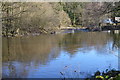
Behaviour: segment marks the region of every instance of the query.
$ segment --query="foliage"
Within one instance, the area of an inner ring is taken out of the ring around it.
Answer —
[[[85,80],[92,80],[92,79],[99,80],[119,80],[120,78],[120,71],[114,70],[115,69],[108,71],[108,70],[107,68],[105,73],[103,70],[102,74],[100,71],[95,72],[94,76],[93,76],[89,79],[89,78]]]
[[[22,34],[20,35],[35,33],[39,34],[44,33],[52,33],[62,28],[63,27],[68,27],[72,25],[74,27],[78,26],[93,27],[99,27],[102,20],[107,18],[110,17],[120,16],[120,5],[119,7],[120,2],[114,2],[116,3],[110,2],[101,2],[103,3],[97,2],[59,2],[54,3],[50,2],[45,3],[27,2],[2,2],[2,7],[1,5],[2,13],[2,21],[3,35],[7,36],[8,35],[15,35]]]
[[[64,4],[62,4],[63,8],[63,9],[69,16],[71,20],[72,25],[77,25],[81,24],[81,20],[83,7],[84,3],[73,2],[73,3],[68,2]]]
[[[26,2],[3,2],[2,5],[2,19],[3,35],[13,35],[18,34],[18,33],[23,35],[25,34],[36,33],[40,34],[41,33],[49,33],[54,31],[55,30],[60,29],[58,28],[69,26],[70,24],[71,23],[69,18],[67,14],[62,10],[60,10],[61,8],[60,4],[56,3],[38,3],[32,2],[34,3]],[[16,30],[19,29],[19,30],[17,33]]]

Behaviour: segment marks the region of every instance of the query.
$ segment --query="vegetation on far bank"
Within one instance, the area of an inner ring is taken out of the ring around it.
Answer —
[[[32,34],[53,33],[58,32],[62,29],[60,28],[71,27],[79,27],[77,26],[84,27],[89,27],[93,26],[96,27],[100,26],[101,22],[101,20],[107,18],[107,17],[111,17],[120,16],[120,5],[119,7],[120,2],[101,2],[103,3],[97,2],[76,2],[53,2],[55,3],[48,2],[44,3],[30,2],[1,2],[2,18],[2,35],[4,36],[8,36],[27,35]],[[94,7],[95,6],[97,7]]]

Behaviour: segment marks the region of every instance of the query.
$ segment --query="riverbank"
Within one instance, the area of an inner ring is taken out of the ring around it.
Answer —
[[[65,30],[59,29],[46,29],[42,28],[34,29],[19,29],[18,27],[18,29],[8,32],[6,32],[2,31],[2,36],[5,37],[14,37],[27,36],[37,36],[43,34],[56,34],[61,33]]]
[[[87,27],[86,29],[90,31],[101,31],[114,30],[120,30],[120,25],[110,25],[112,26],[107,26],[95,27]]]
[[[5,37],[11,37],[24,36],[29,36],[30,35],[35,36],[43,34],[55,34],[66,33],[66,30],[68,34],[70,32],[71,34],[72,30],[74,30],[75,32],[75,30],[79,31],[83,30],[87,30],[87,27],[61,27],[61,28],[47,29],[41,28],[37,28],[23,29],[18,28],[15,30],[13,30],[9,32],[2,31],[2,36]],[[67,30],[71,30],[71,31],[69,31]]]
[[[72,33],[81,31],[88,32],[93,32],[100,31],[98,32],[105,31],[110,31],[111,30],[115,32],[116,33],[120,33],[119,29],[120,31],[120,25],[116,26],[111,26],[113,27],[109,26],[105,26],[100,28],[98,27],[65,27],[53,29],[47,29],[41,28],[35,29],[37,28],[31,29],[19,29],[19,28],[13,31],[9,32],[4,32],[3,30],[2,35],[4,37],[10,37],[25,36],[29,36],[30,35],[35,36],[43,34],[55,34],[68,33]]]
[[[97,80],[120,80],[120,71],[114,70],[110,70],[109,72],[107,68],[105,73],[103,70],[102,74],[100,71],[95,72],[94,76],[90,77],[92,78],[88,78],[85,80],[94,80],[92,79]]]

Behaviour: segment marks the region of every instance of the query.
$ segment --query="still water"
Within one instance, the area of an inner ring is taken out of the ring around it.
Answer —
[[[114,69],[118,70],[118,57],[120,45],[120,34],[111,33],[103,32],[80,32],[78,33],[68,33],[52,35],[51,35],[29,36],[25,37],[3,38],[3,56],[2,54],[3,61],[2,70],[3,78],[64,78],[62,77],[71,78],[83,78],[88,77],[94,74],[97,70],[101,71],[101,72],[106,70],[107,69]]]

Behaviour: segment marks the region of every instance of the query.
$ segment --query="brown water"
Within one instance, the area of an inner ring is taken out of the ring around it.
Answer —
[[[79,33],[57,34],[58,35],[49,35],[31,36],[23,37],[7,38],[3,38],[3,57],[2,55],[3,61],[3,65],[2,69],[3,71],[3,78],[59,78],[63,77],[70,78],[84,78],[92,75],[96,70],[104,71],[107,69],[113,69],[113,68],[118,70],[118,57],[120,45],[120,34],[109,33],[105,32],[81,32]],[[63,74],[62,76],[60,72],[64,73]]]

